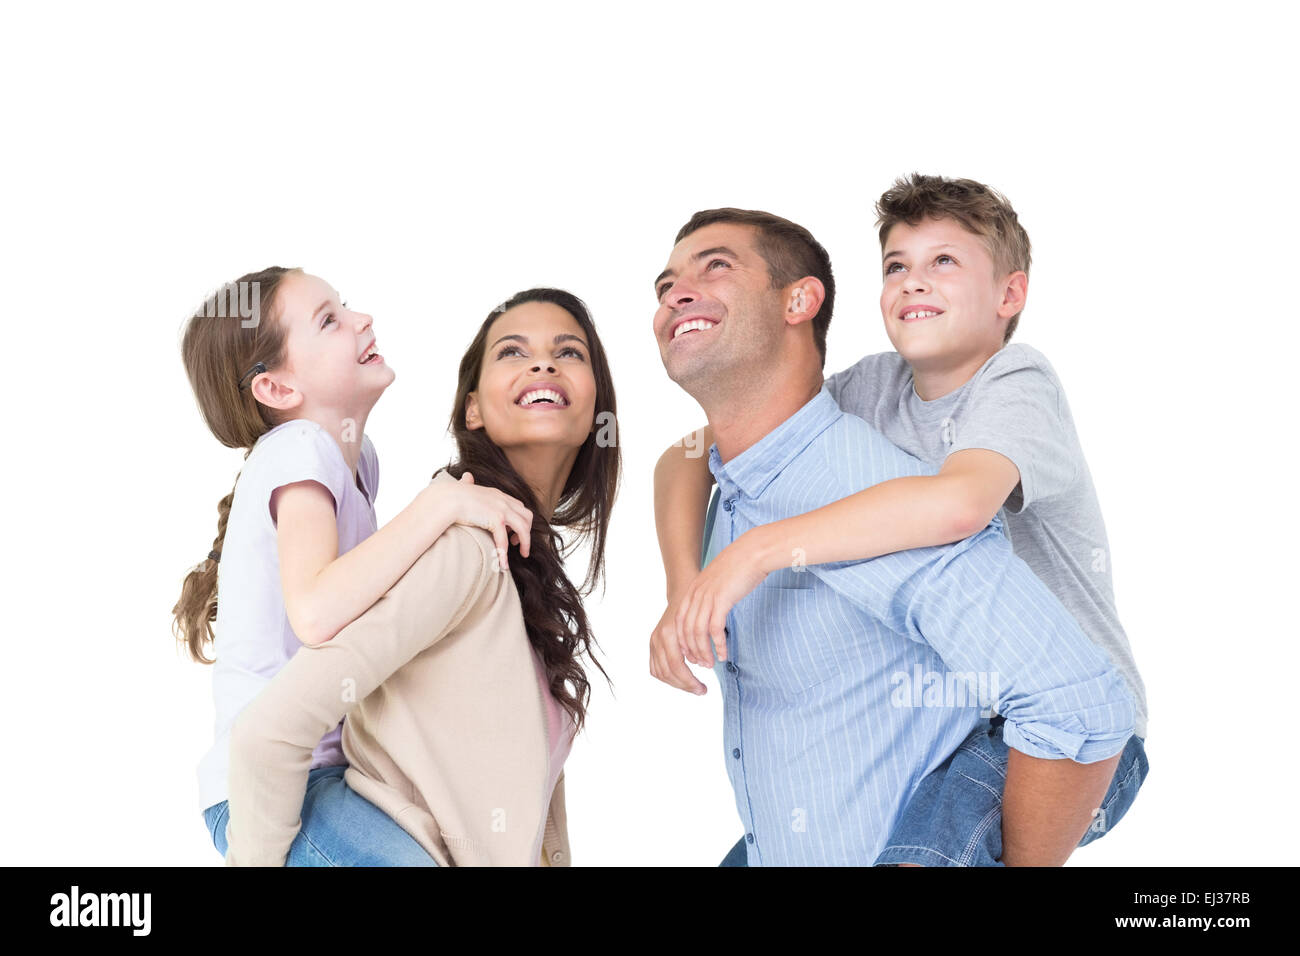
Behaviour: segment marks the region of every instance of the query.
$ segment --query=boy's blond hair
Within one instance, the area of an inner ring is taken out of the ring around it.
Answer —
[[[967,179],[952,179],[915,173],[909,178],[899,178],[876,202],[877,223],[882,250],[891,229],[900,222],[914,227],[926,218],[951,218],[982,239],[1000,275],[1018,271],[1029,272],[1031,260],[1029,238],[1009,200],[989,186]],[[1022,313],[1016,313],[1008,322],[1003,341],[1004,345],[1011,339]]]

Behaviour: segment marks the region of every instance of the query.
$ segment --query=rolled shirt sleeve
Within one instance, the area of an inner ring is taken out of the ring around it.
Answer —
[[[1106,652],[1088,640],[1073,618],[1023,561],[1014,555],[1007,539],[992,526],[954,545],[898,552],[871,560],[809,566],[808,570],[851,602],[885,621],[892,629],[934,649],[948,669],[966,680],[983,680],[992,691],[997,712],[1005,718],[1004,739],[1009,746],[1034,757],[1092,763],[1117,754],[1134,731],[1135,707],[1130,691]]]

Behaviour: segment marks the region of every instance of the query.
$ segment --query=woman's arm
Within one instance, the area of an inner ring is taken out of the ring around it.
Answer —
[[[496,489],[473,485],[471,474],[456,482],[437,479],[424,488],[406,508],[384,526],[343,555],[339,555],[337,524],[333,495],[320,483],[311,479],[278,487],[270,497],[271,518],[276,524],[281,581],[289,623],[303,644],[313,646],[326,642],[373,604],[449,526],[456,522],[476,524],[494,532],[498,549],[506,549],[508,530],[519,536],[522,556],[527,558],[532,515],[520,502]]]
[[[313,749],[323,736],[401,666],[452,631],[504,582],[468,528],[452,527],[418,558],[404,576],[363,615],[326,644],[301,648],[234,721],[230,742],[229,811],[227,865],[282,866],[300,827],[300,818]]]

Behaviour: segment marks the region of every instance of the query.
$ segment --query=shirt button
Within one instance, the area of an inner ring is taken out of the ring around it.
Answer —
[[[728,499],[723,502],[723,507],[725,511],[730,512],[733,510],[733,499]]]
[[[733,748],[732,754],[733,758],[739,759],[741,754],[740,748]]]
[[[746,834],[746,838],[747,842],[751,844],[754,843],[754,835],[750,832]]]
[[[564,857],[563,851],[556,850],[550,856],[551,862],[557,864],[563,861]]]
[[[726,665],[728,672],[735,673],[737,670],[736,666],[729,660]]]

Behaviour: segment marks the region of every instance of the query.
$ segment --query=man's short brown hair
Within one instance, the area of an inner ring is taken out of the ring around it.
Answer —
[[[766,263],[772,289],[778,289],[806,276],[812,276],[820,280],[825,290],[823,301],[812,321],[814,340],[820,356],[823,370],[825,366],[827,334],[833,311],[835,288],[829,255],[823,246],[803,227],[767,212],[726,207],[696,212],[677,234],[675,243],[704,227],[718,223],[732,223],[757,227],[756,248]]]
[[[900,222],[915,227],[925,218],[951,218],[982,239],[1000,276],[1020,270],[1028,274],[1031,260],[1029,239],[1009,201],[989,186],[967,179],[952,179],[915,173],[909,178],[900,178],[881,196],[876,205],[877,221],[882,252],[891,229]],[[1004,345],[1010,340],[1018,324],[1020,312],[1009,319],[1004,336]]]

